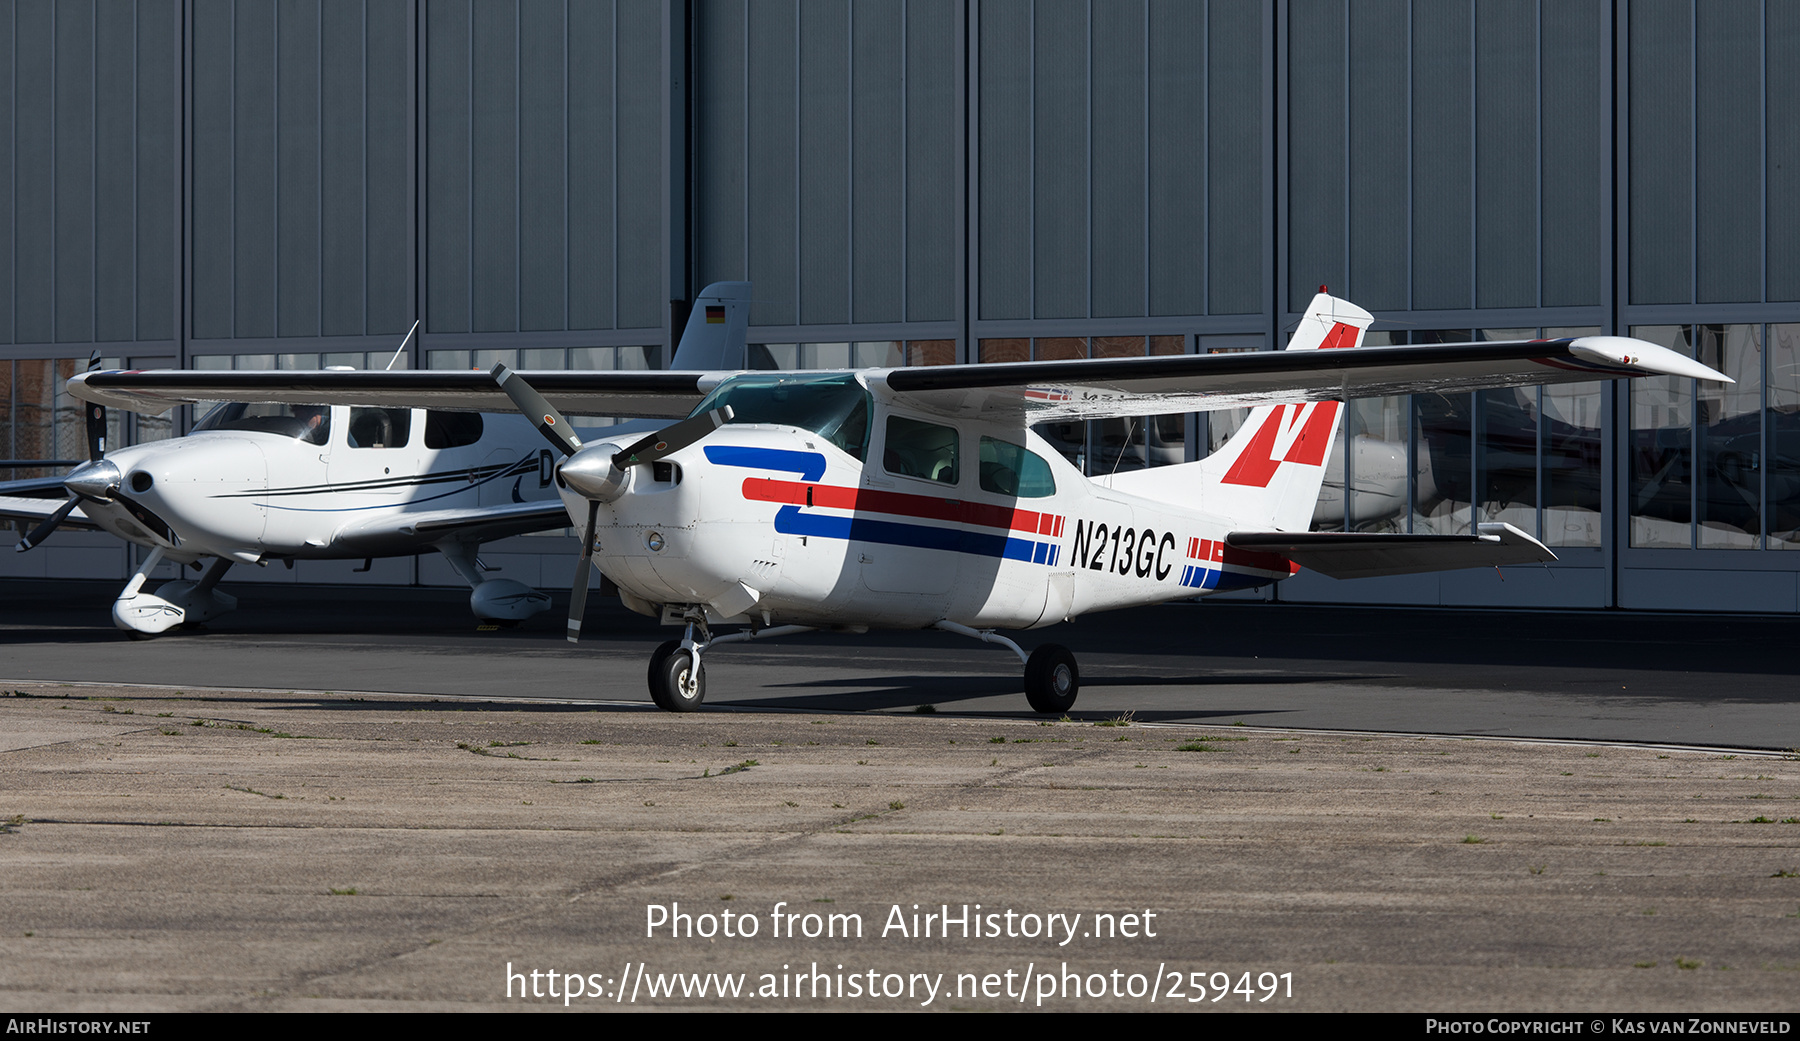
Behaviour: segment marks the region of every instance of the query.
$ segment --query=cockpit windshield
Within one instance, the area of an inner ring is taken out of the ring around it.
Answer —
[[[207,431],[238,431],[270,433],[290,437],[321,446],[328,441],[330,430],[330,410],[328,406],[309,405],[253,404],[232,402],[218,405],[206,414],[192,430],[196,433]]]
[[[797,427],[818,434],[858,460],[865,460],[871,410],[870,393],[850,374],[821,377],[785,377],[769,374],[734,377],[719,386],[694,410],[696,415],[728,405],[733,409],[732,424],[777,424]]]

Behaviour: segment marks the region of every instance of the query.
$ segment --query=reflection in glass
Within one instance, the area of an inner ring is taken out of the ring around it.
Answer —
[[[1426,534],[1461,534],[1471,532],[1472,470],[1472,393],[1456,394],[1416,394],[1411,397],[1414,437],[1412,531]],[[1471,330],[1416,330],[1411,336],[1413,344],[1470,342]]]
[[[1631,404],[1628,502],[1631,547],[1687,548],[1691,546],[1692,442],[1692,379],[1668,376],[1632,379],[1627,386]],[[1692,357],[1689,326],[1642,326],[1633,328],[1631,335]]]
[[[1767,548],[1800,549],[1800,325],[1776,324],[1768,327],[1767,427],[1766,506]]]
[[[1762,348],[1760,325],[1705,325],[1696,327],[1697,358],[1736,380],[1732,385],[1707,380],[1697,384],[1698,450],[1704,465],[1697,474],[1697,545],[1703,548],[1755,549],[1761,537],[1762,406],[1761,399]]]

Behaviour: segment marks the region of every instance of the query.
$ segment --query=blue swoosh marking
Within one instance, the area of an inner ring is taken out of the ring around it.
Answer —
[[[803,480],[815,481],[822,477],[827,466],[823,453],[737,446],[705,446],[705,456],[710,462],[720,465],[766,469],[799,474]]]

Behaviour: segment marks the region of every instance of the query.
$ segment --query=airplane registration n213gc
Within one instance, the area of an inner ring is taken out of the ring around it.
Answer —
[[[188,436],[104,452],[104,407],[88,404],[89,461],[62,478],[0,485],[0,515],[40,521],[15,547],[27,551],[62,524],[103,529],[150,551],[112,607],[114,624],[133,633],[152,634],[214,618],[235,608],[237,599],[215,588],[232,565],[320,559],[364,559],[438,552],[471,588],[470,608],[478,618],[508,625],[548,608],[549,596],[515,580],[490,576],[476,554],[483,543],[513,535],[564,528],[569,520],[553,485],[555,457],[525,418],[511,410],[486,414],[416,407],[253,402],[231,398],[228,384],[211,400],[228,399],[207,412]],[[698,369],[740,368],[744,363],[750,283],[716,283],[698,296],[673,364]],[[152,593],[143,588],[152,570],[164,559],[204,569],[196,580],[166,581]],[[33,492],[66,494],[64,502],[29,497]],[[654,423],[620,424],[617,431],[649,430]]]
[[[571,604],[569,639],[578,637],[591,564],[615,584],[625,605],[681,630],[649,660],[649,693],[666,710],[694,710],[705,700],[705,660],[724,644],[813,630],[936,629],[1005,646],[1024,663],[1024,690],[1034,710],[1060,714],[1075,704],[1081,676],[1072,653],[1052,643],[1028,652],[996,630],[1026,630],[1104,611],[1269,584],[1307,567],[1341,578],[1553,561],[1553,553],[1507,524],[1482,524],[1466,535],[1395,535],[1308,531],[1345,398],[1656,375],[1728,380],[1715,370],[1648,342],[1616,337],[1392,347],[1361,347],[1371,314],[1320,289],[1283,352],[809,372],[522,373],[231,373],[230,395],[241,400],[490,410],[509,399],[562,457],[553,481],[584,539]],[[1199,462],[1086,478],[1029,428],[1039,422],[1248,407],[1252,415],[1220,450]],[[154,410],[221,387],[196,385],[193,373],[88,373],[69,382],[84,401]],[[611,435],[586,444],[570,432],[566,412],[687,418],[638,439]]]

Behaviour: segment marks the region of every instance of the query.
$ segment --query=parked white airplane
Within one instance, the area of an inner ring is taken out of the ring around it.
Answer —
[[[1030,654],[992,630],[1042,627],[1093,611],[1150,604],[1278,581],[1306,566],[1340,578],[1553,560],[1550,550],[1504,523],[1459,536],[1307,533],[1344,398],[1658,374],[1725,380],[1721,373],[1655,345],[1621,337],[1360,348],[1369,313],[1320,292],[1284,352],[789,373],[512,373],[497,365],[492,379],[558,450],[568,454],[554,480],[571,517],[587,532],[571,605],[570,640],[578,635],[591,560],[617,587],[627,606],[685,630],[650,659],[650,692],[664,709],[696,709],[705,697],[704,659],[720,644],[815,629],[935,628],[1007,646],[1024,661],[1026,696],[1039,712],[1066,712],[1079,692],[1079,667],[1066,648],[1045,644]],[[1255,405],[1249,420],[1219,451],[1199,462],[1086,479],[1028,428],[1035,421],[1184,412]],[[232,373],[231,397],[282,402],[493,409],[498,393],[466,373]],[[77,375],[70,390],[84,400],[153,412],[224,388],[187,372]],[[692,416],[635,442],[611,436],[583,446],[559,411]],[[742,631],[713,636],[712,626],[733,624]]]
[[[159,633],[180,624],[202,622],[236,608],[236,598],[214,588],[233,563],[410,556],[435,549],[471,587],[470,608],[480,619],[514,623],[549,607],[549,596],[512,579],[488,577],[476,555],[480,544],[511,535],[567,527],[568,519],[552,485],[554,458],[515,411],[488,415],[417,408],[264,404],[233,401],[213,407],[186,437],[103,452],[104,409],[89,405],[90,460],[63,478],[0,485],[0,515],[42,521],[15,548],[26,551],[62,524],[103,529],[151,550],[112,607],[116,626],[141,633]],[[673,362],[700,370],[743,367],[750,283],[717,283],[699,295]],[[214,560],[197,581],[167,581],[152,593],[142,590],[150,571],[165,559],[198,566],[206,557]],[[63,503],[21,496],[53,489],[69,496]]]

